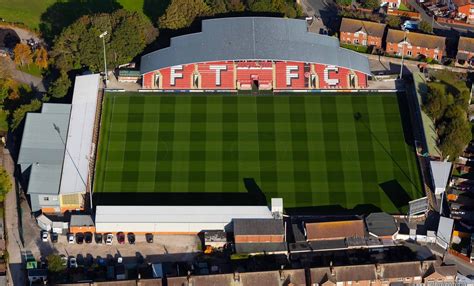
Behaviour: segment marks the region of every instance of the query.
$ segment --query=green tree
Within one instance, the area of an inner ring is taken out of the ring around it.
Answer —
[[[174,30],[184,28],[190,26],[196,17],[210,15],[212,11],[210,7],[202,0],[172,0],[170,4],[166,10],[165,14],[160,17],[158,21],[159,27],[163,29],[172,29]]]
[[[363,0],[362,5],[364,8],[369,9],[375,9],[379,7],[380,7],[380,1],[378,0]]]
[[[58,273],[62,272],[67,269],[60,255],[55,254],[51,254],[47,256],[48,270],[52,273]]]
[[[109,66],[113,67],[130,61],[157,37],[157,31],[147,17],[140,13],[123,10],[118,10],[110,14],[100,14],[89,16],[83,16],[71,25],[64,29],[60,35],[56,40],[50,55],[53,59],[55,67],[63,72],[67,72],[71,70],[86,67],[96,72],[103,66],[103,53],[102,40],[98,36],[104,31],[109,31],[105,39],[107,50],[107,61]]]
[[[350,6],[352,4],[352,0],[336,0],[336,3],[340,6]]]
[[[389,16],[386,18],[386,22],[389,27],[394,28],[398,28],[400,27],[402,23],[401,22],[401,18],[397,16]]]
[[[299,15],[296,8],[292,2],[288,2],[285,0],[251,0],[248,2],[249,10],[255,12],[267,12],[280,13],[288,17],[293,18]]]
[[[41,101],[37,99],[33,99],[29,104],[20,105],[17,109],[14,110],[10,126],[12,130],[15,130],[21,123],[25,117],[27,112],[34,112],[40,110],[42,103]]]
[[[446,93],[444,89],[440,87],[436,86],[428,86],[428,91],[425,96],[424,101],[422,108],[435,122],[441,119],[445,112],[448,106],[452,100],[452,96]]]
[[[71,82],[66,72],[61,72],[59,77],[52,83],[48,89],[48,95],[57,98],[61,98],[67,95],[68,91],[71,86]]]
[[[2,201],[3,203],[6,194],[12,189],[12,183],[11,178],[9,174],[3,166],[0,166],[0,201]]]
[[[429,22],[422,20],[419,24],[419,30],[425,33],[431,34],[432,32],[433,34],[433,28],[431,24]]]

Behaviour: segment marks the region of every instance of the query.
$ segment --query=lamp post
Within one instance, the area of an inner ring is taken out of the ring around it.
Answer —
[[[405,30],[404,33],[404,39],[402,45],[402,49],[401,54],[402,52],[401,65],[400,70],[399,79],[402,79],[404,63],[404,59],[405,45],[407,37],[408,30]]]
[[[106,86],[108,81],[107,70],[106,55],[105,40],[105,36],[109,33],[106,31],[99,35],[99,38],[101,38],[103,42],[103,46],[104,62],[105,80],[105,81]]]

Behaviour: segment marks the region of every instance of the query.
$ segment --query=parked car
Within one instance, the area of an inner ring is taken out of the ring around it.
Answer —
[[[135,237],[134,233],[129,233],[128,232],[127,237],[129,244],[135,244]]]
[[[153,235],[152,233],[148,233],[146,234],[145,235],[146,241],[149,243],[153,243]]]
[[[75,257],[70,257],[69,260],[69,268],[78,268],[78,266],[77,261]]]
[[[124,244],[125,242],[125,234],[123,232],[119,232],[118,234],[117,232],[117,240],[119,244]]]
[[[113,241],[113,234],[109,233],[107,234],[106,234],[105,238],[105,242],[107,245],[111,245]]]
[[[95,242],[98,244],[102,244],[103,242],[104,236],[103,238],[102,234],[98,233],[95,233]]]
[[[85,243],[89,244],[92,242],[93,234],[91,232],[87,232],[84,234],[85,242]]]
[[[44,242],[48,242],[48,238],[49,236],[47,231],[42,231],[41,234],[41,240]]]
[[[76,233],[76,243],[78,244],[82,244],[84,241],[84,234],[82,233]]]
[[[75,240],[74,238],[74,234],[71,233],[67,235],[69,245],[70,244],[74,244]]]
[[[58,234],[53,232],[51,235],[51,240],[53,243],[57,243],[58,241]]]

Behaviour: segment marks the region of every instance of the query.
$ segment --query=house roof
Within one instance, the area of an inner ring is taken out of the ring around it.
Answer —
[[[365,228],[363,220],[349,220],[347,221],[321,222],[313,223],[306,223],[307,239],[310,240],[333,239],[337,239],[349,237],[365,237]]]
[[[458,8],[463,6],[468,5],[474,4],[474,0],[452,0],[453,4],[457,7],[458,7]]]
[[[254,219],[234,219],[233,221],[234,235],[284,235],[284,230],[283,221],[280,219]]]
[[[379,37],[383,37],[386,28],[386,24],[377,23],[375,22],[365,21],[357,19],[343,18],[341,24],[340,28],[340,32],[345,32],[354,33],[360,31],[366,32],[369,36]]]
[[[252,272],[240,273],[240,277],[241,285],[244,286],[267,285],[279,285],[280,283],[280,275],[278,271],[267,271],[265,272]]]
[[[336,282],[356,281],[360,281],[375,280],[376,276],[375,268],[373,264],[369,265],[353,265],[337,267],[334,268],[336,276]]]
[[[228,285],[232,285],[234,278],[233,274],[215,274],[213,275],[191,276],[189,280],[190,284],[188,285],[203,286],[215,286]]]
[[[367,57],[361,54],[341,48],[337,38],[312,33],[307,31],[307,24],[305,20],[268,17],[233,17],[203,20],[201,32],[171,38],[170,46],[145,55],[141,59],[141,73],[143,74],[166,67],[194,63],[231,60],[274,60],[308,62],[339,66],[358,71],[370,75],[371,71]]]
[[[394,218],[390,215],[386,213],[382,212],[374,213],[368,215],[365,219],[366,224],[369,232],[377,236],[390,236],[396,233],[398,229]]]
[[[461,51],[474,52],[474,38],[464,37],[461,36],[458,43],[458,52]]]
[[[441,52],[445,50],[445,37],[438,36],[412,32],[404,33],[406,32],[398,30],[389,29],[387,35],[386,42],[391,43],[398,43],[402,42],[405,38],[405,33],[407,38],[407,42],[414,46],[416,46],[434,49],[438,48]]]
[[[88,226],[94,226],[94,223],[91,216],[89,215],[71,215],[70,222],[70,226],[72,227],[77,226],[81,227]]]
[[[422,271],[420,262],[416,261],[414,262],[404,262],[390,263],[382,264],[378,267],[381,267],[381,277],[386,278],[384,279],[392,278],[411,277],[415,277],[422,276]]]
[[[333,239],[329,240],[324,240],[310,241],[309,244],[314,251],[321,251],[330,250],[343,249],[347,248],[347,246],[345,242],[345,239]]]
[[[291,284],[289,285],[300,286],[306,286],[306,276],[305,269],[290,269],[286,270],[282,270],[279,275]]]
[[[451,162],[437,161],[430,161],[431,170],[432,172],[434,185],[435,189],[442,188],[443,190],[447,186],[451,172],[452,164]]]
[[[331,276],[331,272],[329,267],[320,267],[318,268],[311,268],[310,271],[311,279],[311,283],[314,283],[321,284],[329,280],[335,282],[334,278]]]

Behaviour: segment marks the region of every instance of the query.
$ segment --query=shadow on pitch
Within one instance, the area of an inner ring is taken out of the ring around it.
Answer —
[[[286,214],[291,215],[297,216],[316,215],[325,215],[329,214],[334,215],[349,215],[347,216],[356,215],[364,215],[369,214],[375,212],[381,212],[382,210],[378,207],[372,204],[360,204],[351,209],[347,208],[340,205],[330,205],[310,207],[306,207],[286,208],[285,209]]]
[[[247,192],[224,192],[227,190],[222,190],[222,192],[133,192],[102,192],[93,194],[93,201],[95,205],[141,205],[145,206],[162,205],[172,206],[181,205],[185,206],[200,205],[225,205],[234,206],[263,205],[267,205],[267,200],[265,195],[257,183],[254,178],[243,178],[243,184]]]
[[[401,212],[403,208],[407,206],[409,201],[411,200],[411,198],[397,180],[390,180],[379,184],[380,187],[384,192],[397,209]]]

